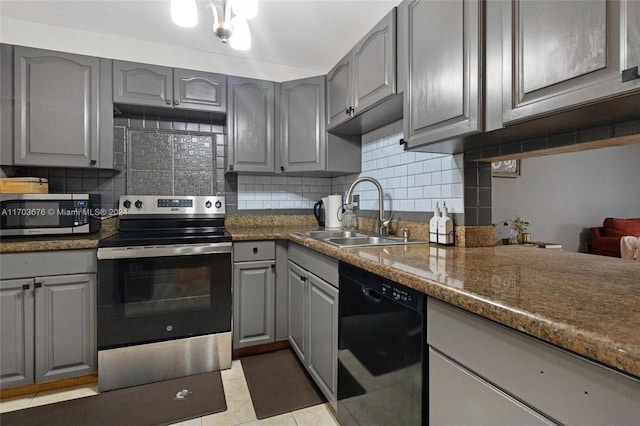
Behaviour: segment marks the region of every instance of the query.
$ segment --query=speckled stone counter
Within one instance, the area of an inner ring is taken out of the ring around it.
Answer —
[[[30,252],[39,251],[86,249],[97,248],[99,240],[107,237],[117,232],[117,223],[116,219],[108,219],[102,221],[101,227],[100,231],[90,234],[55,236],[51,236],[45,237],[41,236],[25,237],[3,237],[0,241],[0,253]]]
[[[328,244],[291,233],[301,229],[264,227],[242,228],[230,228],[234,240],[286,239],[390,279],[444,301],[588,358],[635,376],[640,377],[640,263],[607,257],[514,245],[476,248],[443,247],[426,244],[339,249]]]

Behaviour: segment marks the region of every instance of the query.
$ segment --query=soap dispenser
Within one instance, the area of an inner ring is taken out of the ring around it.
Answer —
[[[443,201],[442,216],[438,219],[437,234],[437,241],[439,244],[450,245],[454,244],[453,225],[453,221],[448,215],[448,210],[445,203]]]
[[[430,228],[429,241],[433,243],[437,243],[438,241],[438,222],[440,218],[440,211],[438,203],[436,203],[436,206],[434,210],[434,215],[430,220]]]

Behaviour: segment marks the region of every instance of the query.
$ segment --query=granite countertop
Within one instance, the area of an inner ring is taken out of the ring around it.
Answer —
[[[0,253],[11,253],[58,250],[87,249],[97,249],[99,240],[107,237],[115,233],[116,229],[107,228],[103,228],[99,231],[91,234],[54,236],[3,237],[0,241]]]
[[[269,239],[287,239],[327,255],[349,263],[542,340],[640,378],[640,262],[627,261],[615,258],[518,245],[474,248],[447,247],[425,244],[338,249],[328,244],[295,234],[300,228],[284,227],[280,228],[266,227],[229,229],[235,241]]]
[[[286,239],[369,271],[547,342],[640,378],[640,262],[628,261],[615,258],[516,245],[474,248],[448,247],[420,244],[339,249],[328,244],[295,234],[296,231],[323,229],[310,226],[291,225],[282,227],[264,226],[227,226],[235,241]],[[115,228],[104,227],[100,232],[84,236],[5,238],[0,242],[0,253],[71,249],[96,248],[99,240],[115,233]]]

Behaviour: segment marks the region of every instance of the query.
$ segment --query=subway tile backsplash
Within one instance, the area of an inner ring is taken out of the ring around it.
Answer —
[[[437,202],[441,205],[445,202],[451,213],[463,213],[463,156],[412,152],[405,152],[399,142],[402,137],[402,120],[372,131],[362,136],[362,173],[328,178],[286,177],[273,177],[253,175],[238,175],[238,210],[311,208],[316,201],[329,194],[344,194],[355,179],[360,176],[368,176],[379,180],[385,192],[385,210],[412,212],[432,212]],[[356,188],[355,194],[360,194],[360,208],[364,210],[378,210],[378,192],[371,183],[364,183]]]

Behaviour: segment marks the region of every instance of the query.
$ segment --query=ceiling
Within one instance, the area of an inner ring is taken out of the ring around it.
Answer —
[[[212,33],[213,17],[207,0],[197,0],[199,19],[198,25],[193,28],[181,28],[171,22],[169,0],[145,0],[141,1],[117,0],[73,0],[69,1],[47,0],[43,1],[21,0],[16,1],[0,0],[0,17],[123,37],[130,39],[156,42],[187,49],[222,55],[229,55],[251,60],[293,67],[324,74],[370,29],[400,1],[396,0],[259,0],[258,16],[249,22],[252,33],[253,46],[249,51],[239,52],[220,42]],[[215,0],[220,5],[223,0]]]

